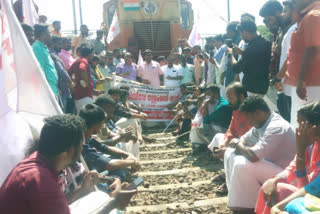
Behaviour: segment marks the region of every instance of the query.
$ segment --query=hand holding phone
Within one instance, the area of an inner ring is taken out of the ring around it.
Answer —
[[[134,182],[128,185],[128,190],[132,190],[137,189],[137,187],[141,185],[144,181],[142,177],[138,177],[133,181]]]

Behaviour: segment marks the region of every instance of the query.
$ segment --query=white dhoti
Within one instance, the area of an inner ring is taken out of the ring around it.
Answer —
[[[120,146],[121,149],[129,153],[134,155],[137,159],[140,159],[140,149],[139,151],[140,141],[142,141],[143,140],[142,135],[142,128],[139,120],[135,119],[131,119],[123,118],[118,121],[117,121],[116,125],[123,129],[130,127],[132,128],[132,136],[137,138],[137,141],[135,142],[121,143]]]
[[[221,133],[219,133],[215,135],[211,143],[209,144],[208,149],[213,152],[213,148],[217,147],[218,148],[224,144],[225,140],[224,135],[226,134]]]
[[[307,101],[305,100],[301,100],[297,95],[296,91],[296,87],[292,86],[291,89],[292,104],[291,113],[291,125],[295,128],[299,127],[298,126],[297,117],[297,112],[302,105],[310,102],[320,100],[320,87],[306,87],[307,93]]]
[[[75,100],[75,104],[77,112],[78,115],[80,111],[82,107],[83,107],[88,104],[92,104],[94,100],[90,97],[87,97],[79,100]]]
[[[258,195],[260,189],[263,183],[268,179],[283,171],[283,168],[265,160],[261,160],[255,163],[251,162],[243,156],[234,154],[235,149],[228,148],[225,153],[224,158],[224,166],[226,177],[226,182],[228,189],[228,207],[233,208],[255,208],[256,202]]]

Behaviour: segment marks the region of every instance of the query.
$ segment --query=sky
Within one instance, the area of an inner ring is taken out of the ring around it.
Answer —
[[[226,22],[219,18],[220,16],[227,21],[227,0],[190,0],[200,12],[200,34],[203,36],[214,34],[225,33]],[[74,28],[72,4],[72,0],[33,0],[39,5],[39,14],[46,14],[49,20],[49,21],[58,20],[62,21],[62,30],[73,30]],[[82,0],[82,4],[83,22],[89,26],[90,30],[95,30],[99,28],[102,21],[102,14],[103,10],[102,5],[108,0]],[[247,12],[252,14],[256,17],[258,25],[262,24],[262,20],[259,16],[259,11],[266,0],[230,0],[231,21],[239,21],[241,13]],[[78,0],[75,0],[76,4],[77,21],[78,27],[80,22],[79,13]]]

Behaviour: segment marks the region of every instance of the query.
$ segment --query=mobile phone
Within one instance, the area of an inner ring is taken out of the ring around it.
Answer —
[[[143,183],[144,181],[142,177],[138,177],[132,182],[134,183],[129,184],[128,188],[131,190],[135,189]]]
[[[116,179],[113,177],[109,176],[105,176],[101,178],[100,179],[101,182],[105,182],[109,183],[110,181],[110,183],[114,181]]]

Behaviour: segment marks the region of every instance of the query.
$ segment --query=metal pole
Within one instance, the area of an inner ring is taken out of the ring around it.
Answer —
[[[83,22],[82,11],[82,4],[81,0],[79,0],[79,7],[80,19],[80,23],[82,26]]]
[[[230,0],[227,0],[227,4],[228,16],[228,22],[232,21],[230,19]]]
[[[77,35],[77,22],[76,13],[75,0],[72,0],[73,7],[73,11],[74,25],[74,34]]]

